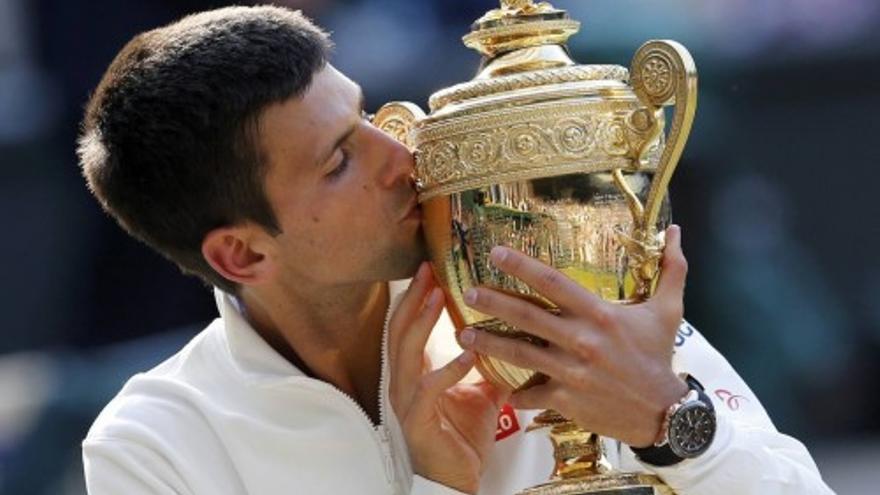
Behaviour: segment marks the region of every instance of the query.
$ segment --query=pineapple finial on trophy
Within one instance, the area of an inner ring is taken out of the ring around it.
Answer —
[[[500,0],[500,7],[489,11],[473,23],[471,32],[463,37],[465,45],[478,51],[483,55],[491,58],[499,54],[523,48],[554,44],[564,45],[568,39],[579,30],[580,22],[570,19],[566,11],[557,9],[547,2],[536,3],[532,0]]]

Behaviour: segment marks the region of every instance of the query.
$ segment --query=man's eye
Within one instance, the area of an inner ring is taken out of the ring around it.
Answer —
[[[342,159],[338,165],[325,176],[331,179],[335,179],[342,175],[349,166],[349,157],[347,152],[342,151]]]

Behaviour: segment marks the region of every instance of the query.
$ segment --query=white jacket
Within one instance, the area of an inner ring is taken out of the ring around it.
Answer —
[[[248,494],[454,494],[458,492],[413,474],[402,432],[388,402],[387,367],[383,362],[380,399],[382,422],[377,428],[355,401],[331,385],[305,376],[264,342],[239,313],[234,299],[216,290],[220,316],[175,355],[152,370],[133,377],[99,415],[82,444],[86,481],[90,495],[194,494],[203,495]],[[713,445],[702,457],[663,469],[640,464],[626,447],[606,439],[609,461],[620,469],[654,471],[681,495],[712,494],[829,494],[811,457],[801,443],[776,431],[758,400],[721,355],[686,323],[680,330],[673,364],[676,370],[690,372],[702,382],[715,403],[719,426]],[[549,441],[541,431],[524,434],[524,429],[536,412],[508,410],[500,419],[495,451],[481,482],[480,494],[510,495],[546,480],[553,461]],[[451,325],[445,314],[428,343],[438,367],[450,358],[455,347]],[[392,293],[400,293],[406,283],[392,283]]]

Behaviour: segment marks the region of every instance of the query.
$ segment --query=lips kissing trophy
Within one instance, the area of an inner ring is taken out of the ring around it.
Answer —
[[[649,41],[637,51],[629,69],[615,65],[578,65],[571,59],[565,42],[579,30],[579,23],[548,3],[525,0],[502,0],[500,6],[476,20],[463,42],[484,56],[475,79],[443,89],[430,96],[428,116],[412,103],[392,102],[379,109],[373,123],[415,151],[417,184],[427,242],[435,274],[446,294],[450,316],[458,331],[468,326],[542,346],[542,342],[524,331],[467,307],[462,294],[474,285],[492,287],[525,298],[553,312],[554,305],[520,281],[499,271],[489,261],[489,250],[498,244],[518,249],[549,264],[606,300],[629,305],[649,298],[656,282],[664,243],[663,232],[670,219],[666,190],[690,131],[696,104],[696,69],[687,49],[672,41]],[[523,494],[672,494],[671,490],[652,474],[615,472],[604,458],[600,439],[550,409],[537,416],[529,429],[549,428],[555,456],[555,470],[547,483],[525,490]],[[540,373],[480,354],[476,365],[486,379],[516,390],[542,381]],[[663,107],[675,105],[667,126]]]

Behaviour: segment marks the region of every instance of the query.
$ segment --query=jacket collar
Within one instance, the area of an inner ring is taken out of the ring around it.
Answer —
[[[303,378],[307,376],[277,352],[256,332],[243,315],[243,307],[237,298],[215,287],[214,296],[221,319],[223,337],[231,365],[242,375],[258,380],[286,379],[294,377]],[[393,305],[409,285],[409,280],[389,282],[389,299]]]
[[[223,337],[229,357],[229,362],[239,374],[260,381],[268,379],[282,379],[294,377],[305,377],[304,373],[285,359],[266,342],[247,321],[243,314],[243,307],[236,297],[215,287],[214,292],[216,302],[221,319]]]

